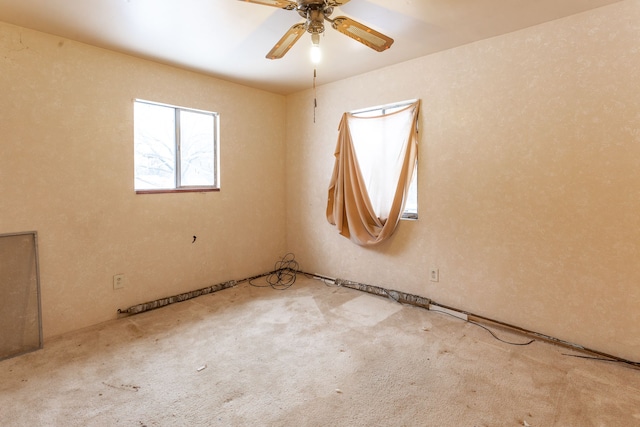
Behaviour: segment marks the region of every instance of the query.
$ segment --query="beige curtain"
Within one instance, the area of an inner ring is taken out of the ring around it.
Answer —
[[[393,113],[374,117],[359,117],[349,113],[344,113],[339,126],[339,134],[335,154],[335,163],[328,193],[328,201],[326,215],[329,223],[335,225],[340,234],[363,246],[375,245],[390,237],[399,223],[417,159],[418,145],[417,119],[419,110],[419,100],[407,107]]]

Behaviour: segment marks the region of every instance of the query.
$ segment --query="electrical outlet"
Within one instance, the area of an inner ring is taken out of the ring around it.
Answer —
[[[125,278],[124,274],[118,274],[113,276],[113,289],[115,290],[124,288],[125,282]]]
[[[429,280],[433,282],[439,282],[439,269],[435,268],[431,268],[429,274]]]

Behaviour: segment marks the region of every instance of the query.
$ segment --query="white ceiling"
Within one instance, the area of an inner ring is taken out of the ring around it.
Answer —
[[[281,60],[267,60],[264,56],[291,26],[302,20],[296,12],[235,0],[0,0],[0,20],[9,23],[97,46],[201,72],[227,80],[279,93],[286,94],[312,87],[313,67],[309,59],[310,36],[305,34]],[[332,16],[346,15],[396,39],[390,50],[378,53],[328,27],[321,39],[323,61],[317,68],[318,84],[323,84],[468,43],[502,34],[606,5],[620,0],[352,0],[335,10]]]

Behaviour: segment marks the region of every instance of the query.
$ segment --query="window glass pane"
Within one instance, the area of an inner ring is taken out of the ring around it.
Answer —
[[[392,204],[402,169],[406,144],[406,138],[398,137],[409,133],[404,124],[405,119],[400,116],[391,116],[383,118],[379,116],[375,118],[369,118],[349,122],[353,146],[369,197],[375,212],[383,218],[387,218]]]
[[[135,175],[135,190],[164,189],[175,188],[175,114],[173,108],[140,102],[134,102],[134,153]]]
[[[181,142],[180,146],[181,160],[181,186],[215,186],[214,161],[214,115],[182,110],[180,112],[180,138]]]
[[[350,129],[353,136],[353,142],[358,162],[372,205],[382,213],[379,201],[379,193],[386,191],[391,191],[395,188],[384,188],[398,181],[398,176],[388,174],[399,169],[393,164],[402,161],[398,146],[391,144],[394,139],[392,135],[408,133],[408,129],[403,129],[399,123],[404,123],[400,117],[388,119],[379,125],[375,119],[361,123],[361,127],[353,123]],[[416,165],[405,203],[403,214],[403,218],[409,218],[414,219],[418,217],[417,194],[417,165]],[[378,107],[357,111],[352,114],[358,117],[367,117],[372,118],[397,112],[407,107],[411,102]]]

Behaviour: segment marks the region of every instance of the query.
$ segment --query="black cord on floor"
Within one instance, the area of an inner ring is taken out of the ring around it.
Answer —
[[[532,344],[536,340],[532,339],[528,342],[522,343],[517,343],[506,341],[498,337],[492,330],[481,324],[476,322],[467,320],[467,322],[482,328],[489,332],[495,339],[499,341],[510,345],[519,346],[524,346]]]
[[[295,258],[294,254],[288,253],[275,263],[275,267],[273,272],[264,277],[267,284],[261,285],[254,283],[254,280],[249,280],[249,285],[256,287],[270,287],[276,290],[285,290],[291,287],[295,283],[297,274],[299,270],[299,265]]]
[[[524,346],[532,344],[536,340],[532,339],[529,341],[524,343],[520,343],[510,342],[502,339],[497,336],[492,330],[485,326],[481,324],[467,319],[466,322],[474,325],[486,330],[497,340],[504,343],[509,345],[520,346]],[[461,320],[465,320],[453,315],[444,311],[434,309],[430,307],[429,311],[439,312]]]

